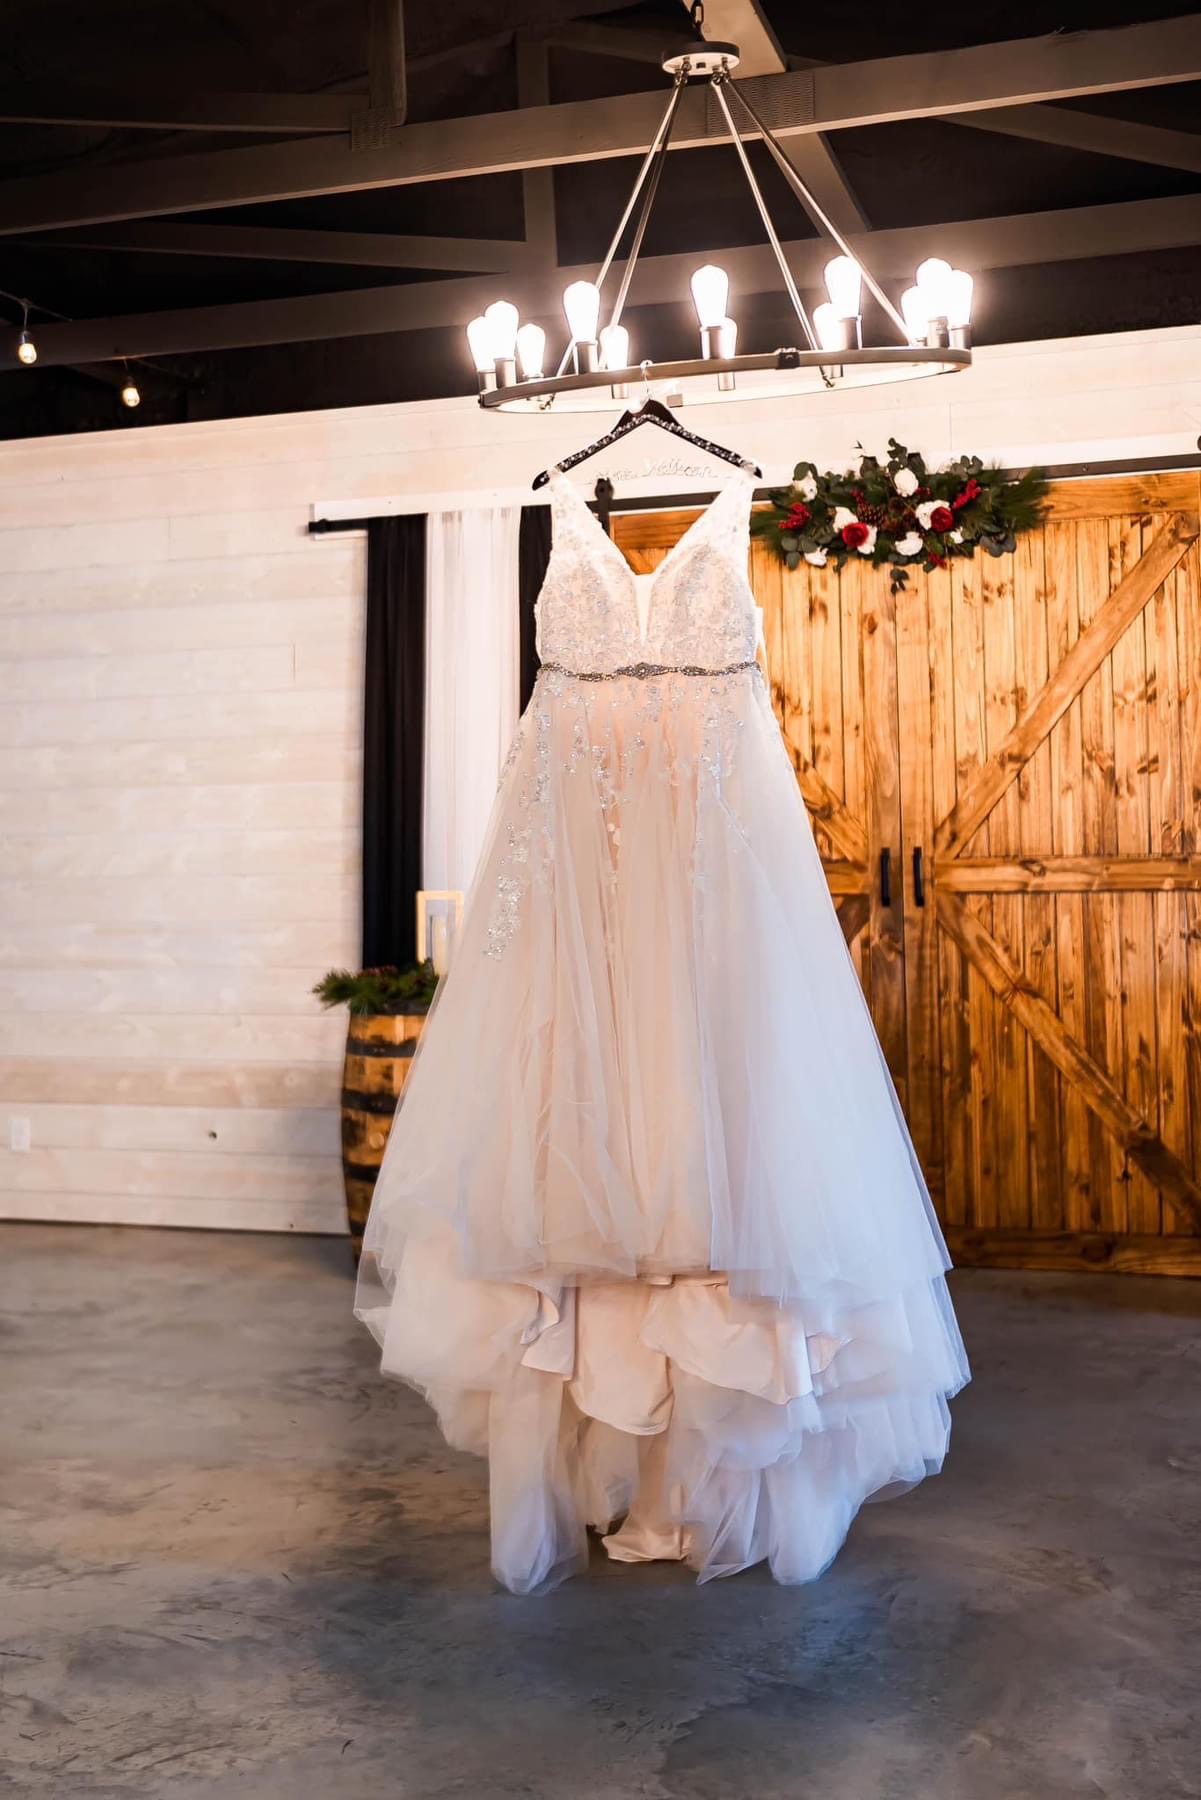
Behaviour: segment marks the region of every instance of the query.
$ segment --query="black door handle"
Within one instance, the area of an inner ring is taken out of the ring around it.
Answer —
[[[922,847],[919,845],[914,847],[912,854],[914,900],[917,907],[925,907],[925,898]]]
[[[885,907],[891,907],[890,874],[890,852],[889,848],[883,848],[880,853],[880,893],[881,905]]]

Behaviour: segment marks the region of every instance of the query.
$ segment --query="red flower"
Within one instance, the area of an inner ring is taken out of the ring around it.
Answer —
[[[959,510],[979,496],[982,490],[979,484],[973,476],[958,495],[952,500],[951,505],[954,510]]]
[[[854,521],[842,528],[840,535],[843,543],[850,549],[856,549],[866,541],[869,535],[869,527],[858,521]]]
[[[798,501],[793,503],[789,513],[783,522],[783,528],[787,531],[794,531],[802,529],[809,521],[811,517],[810,509],[802,502]]]
[[[936,532],[946,532],[954,526],[954,515],[952,510],[944,504],[933,509],[930,516],[930,528]]]
[[[930,548],[928,554],[930,562],[936,567],[941,568],[947,567],[947,559]]]

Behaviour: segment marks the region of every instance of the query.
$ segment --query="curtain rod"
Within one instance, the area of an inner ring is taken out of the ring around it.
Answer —
[[[1105,461],[1084,461],[1045,466],[1045,475],[1052,480],[1067,480],[1125,474],[1171,472],[1201,470],[1201,455],[1192,452],[1150,459],[1138,457]],[[611,510],[625,514],[642,511],[679,510],[705,507],[717,496],[715,491],[659,496],[633,496],[619,501]],[[319,519],[310,521],[307,528],[309,534],[314,535],[366,530],[370,522],[370,517],[344,519]],[[767,486],[755,487],[753,499],[767,500],[772,490]],[[1002,474],[1011,479],[1023,471],[1005,469]],[[590,499],[587,504],[596,511],[596,502]]]

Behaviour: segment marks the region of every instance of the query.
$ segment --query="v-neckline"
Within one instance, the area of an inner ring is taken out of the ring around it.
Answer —
[[[698,511],[697,516],[675,542],[655,569],[647,572],[650,577],[645,625],[641,619],[637,589],[638,573],[632,569],[621,549],[604,529],[585,501],[582,495],[563,470],[556,466],[551,473],[551,481],[562,485],[576,503],[606,548],[617,560],[629,581],[634,607],[635,636],[640,650],[649,642],[651,620],[654,614],[655,591],[662,573],[732,488],[735,480],[749,478],[749,470],[739,469],[735,477],[720,487],[710,502]]]

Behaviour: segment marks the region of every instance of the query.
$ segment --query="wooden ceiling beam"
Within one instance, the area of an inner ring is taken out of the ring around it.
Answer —
[[[8,235],[161,214],[429,181],[642,153],[650,145],[662,108],[662,92],[658,91],[422,123],[395,130],[384,149],[352,151],[348,139],[302,140],[104,167],[80,168],[0,184],[0,234]],[[913,117],[929,117],[1122,89],[1182,82],[1201,78],[1201,14],[1143,24],[785,72],[748,81],[748,96],[783,138]],[[691,89],[682,98],[672,149],[703,146],[725,135],[720,115],[703,89]]]
[[[228,225],[198,220],[185,223],[151,220],[96,226],[13,241],[34,243],[43,248],[81,248],[115,251],[373,267],[389,267],[484,273],[507,271],[521,264],[530,254],[522,240],[482,239],[276,227],[264,228]]]
[[[470,277],[389,287],[38,326],[39,366],[149,355],[203,351],[461,325],[497,296],[495,277]],[[905,282],[922,255],[938,254],[974,271],[1201,244],[1201,195],[1177,197],[883,231],[852,238],[852,249],[867,258],[877,276]],[[558,314],[562,287],[572,279],[592,277],[593,266],[515,272],[505,287],[525,316],[546,319]],[[640,258],[632,304],[681,302],[700,252]],[[778,289],[779,273],[768,245],[720,250],[735,297]],[[800,286],[818,286],[829,246],[815,237],[783,246]]]
[[[253,93],[169,94],[150,84],[145,92],[120,94],[56,87],[43,90],[32,84],[0,94],[0,123],[28,123],[96,126],[118,129],[191,130],[245,134],[335,134],[349,131],[353,108],[363,105],[365,97],[351,94],[257,94]]]
[[[1201,135],[1052,105],[994,108],[986,112],[952,115],[950,122],[962,126],[1163,167],[1201,173]]]

